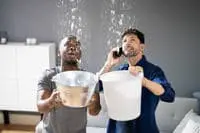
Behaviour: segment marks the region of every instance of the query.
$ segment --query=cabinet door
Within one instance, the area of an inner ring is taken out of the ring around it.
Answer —
[[[19,95],[18,94],[19,98],[19,110],[26,111],[30,111],[34,112],[37,111],[36,101],[37,99],[37,79],[24,79],[20,78],[22,79],[18,79],[18,83],[19,93],[18,91]]]
[[[0,44],[0,62],[1,60],[0,69],[0,77],[3,78],[8,78],[15,79],[17,77],[16,74],[16,61],[17,63],[16,56],[16,47],[14,46],[1,46]]]
[[[50,46],[53,46],[51,45],[42,45],[40,46],[25,46],[17,48],[17,77],[18,81],[19,101],[19,110],[28,111],[37,111],[36,105],[37,95],[37,85],[38,79],[44,70],[49,68],[55,66],[55,53],[55,49],[53,50],[54,52],[51,53],[50,50]]]
[[[50,67],[50,60],[51,60],[50,56],[49,47],[37,46],[26,46],[24,47],[19,47],[17,50],[17,74],[18,78],[36,78],[46,69]],[[55,55],[54,56],[55,58]]]
[[[11,79],[5,78],[7,79],[3,78],[5,79],[0,79],[0,110],[18,110],[18,89],[17,85],[18,87],[17,80],[15,79]]]
[[[36,106],[37,84],[38,77],[41,75],[44,70],[45,69],[56,66],[55,65],[55,44],[48,44],[33,46],[26,46],[21,43],[17,43],[17,44],[1,46],[0,44],[0,58],[1,62],[0,69],[0,110],[12,110],[31,111],[35,111],[37,110]]]

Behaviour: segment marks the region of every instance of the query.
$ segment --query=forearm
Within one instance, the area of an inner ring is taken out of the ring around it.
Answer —
[[[144,77],[142,81],[142,85],[149,90],[154,94],[158,96],[162,95],[165,91],[163,87],[161,87],[163,86],[157,83],[147,79],[147,78]]]
[[[98,114],[100,111],[101,110],[100,99],[99,93],[96,93],[92,96],[90,105],[88,106],[89,112],[89,114],[94,116]]]
[[[40,100],[38,100],[37,107],[39,112],[42,113],[46,113],[50,111],[53,107],[53,105],[49,99],[48,97],[48,99]]]
[[[101,75],[110,71],[111,71],[112,67],[112,65],[111,64],[106,62],[99,72],[98,71],[98,75]]]

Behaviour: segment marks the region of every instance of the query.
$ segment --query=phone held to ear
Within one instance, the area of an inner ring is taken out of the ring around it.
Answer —
[[[122,47],[119,47],[117,51],[113,51],[113,58],[117,58],[121,57],[121,56],[123,53]]]

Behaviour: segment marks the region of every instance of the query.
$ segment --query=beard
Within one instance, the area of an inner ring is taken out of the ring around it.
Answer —
[[[135,51],[137,50],[133,51],[127,52],[128,51],[124,52],[124,56],[128,58],[130,57],[134,57],[138,55],[139,51]]]
[[[76,66],[80,65],[79,64],[78,60],[65,60],[64,62],[63,60],[63,65]]]

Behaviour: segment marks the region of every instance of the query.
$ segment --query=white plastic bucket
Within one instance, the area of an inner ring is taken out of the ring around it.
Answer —
[[[132,75],[129,71],[114,71],[106,73],[100,76],[100,78],[103,84],[104,94],[108,110],[108,114],[110,118],[115,120],[122,121],[132,120],[137,118],[140,114],[141,106],[141,94],[142,82],[143,74],[142,72],[140,73],[136,76]]]

